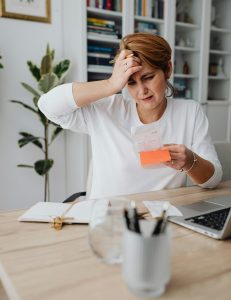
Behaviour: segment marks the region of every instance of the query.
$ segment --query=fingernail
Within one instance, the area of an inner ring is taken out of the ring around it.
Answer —
[[[127,58],[129,58],[135,55],[132,53],[130,55],[129,53],[126,57]]]

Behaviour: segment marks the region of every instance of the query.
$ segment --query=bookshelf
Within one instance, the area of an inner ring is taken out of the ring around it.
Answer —
[[[208,70],[207,101],[208,105],[207,110],[211,125],[210,124],[213,139],[220,141],[231,140],[231,100],[230,96],[231,86],[231,78],[230,74],[231,70],[231,22],[230,17],[231,5],[231,1],[227,0],[212,0],[210,7],[211,8],[209,29],[210,31],[210,35],[208,55]]]
[[[107,78],[112,71],[112,67],[109,62],[114,58],[115,54],[122,36],[122,1],[117,0],[115,1],[87,1],[86,5],[87,7],[87,73],[88,81]]]
[[[202,59],[200,48],[203,31],[202,32],[203,1],[195,0],[191,1],[175,0],[175,17],[173,26],[174,30],[174,51],[173,55],[174,67],[173,84],[176,91],[174,98],[187,99],[193,99],[201,103],[200,83],[201,79],[201,75],[199,67]]]

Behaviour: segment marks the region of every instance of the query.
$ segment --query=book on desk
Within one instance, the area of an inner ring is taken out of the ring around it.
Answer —
[[[30,208],[18,218],[18,221],[31,222],[53,222],[54,218],[58,217],[62,217],[64,223],[85,223],[85,224],[89,223],[93,201],[89,200],[82,201],[78,201],[70,203],[43,202],[39,202],[34,205]]]

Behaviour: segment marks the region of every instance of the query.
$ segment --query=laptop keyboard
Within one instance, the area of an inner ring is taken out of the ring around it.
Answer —
[[[216,211],[198,216],[191,218],[186,219],[184,220],[190,221],[197,224],[217,230],[219,230],[219,231],[223,229],[224,225],[230,210],[230,208],[226,208],[218,211]]]

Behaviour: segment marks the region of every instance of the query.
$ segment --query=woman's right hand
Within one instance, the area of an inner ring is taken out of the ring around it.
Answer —
[[[115,62],[112,75],[111,76],[108,80],[114,93],[116,93],[120,91],[124,88],[132,74],[133,74],[141,70],[142,68],[141,62],[140,62],[139,58],[133,55],[132,51],[128,50],[122,50]]]

